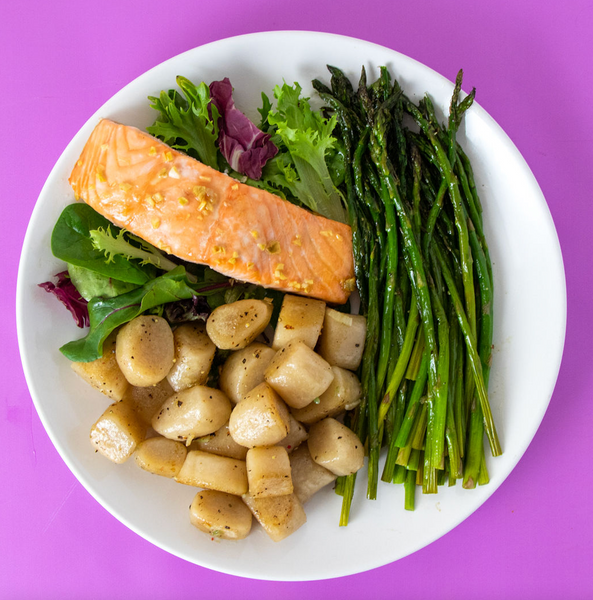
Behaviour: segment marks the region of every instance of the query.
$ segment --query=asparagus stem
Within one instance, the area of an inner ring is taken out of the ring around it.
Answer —
[[[480,292],[480,313],[481,317],[480,328],[479,350],[486,386],[488,382],[492,358],[493,318],[493,302],[492,283],[489,273],[488,260],[480,244],[473,226],[471,220],[469,230],[470,240],[476,260],[476,269]]]
[[[389,482],[393,480],[398,448],[395,443],[397,437],[400,431],[406,408],[406,401],[407,383],[405,379],[397,391],[397,396],[393,430],[391,438],[389,439],[387,456],[385,462],[383,472],[381,477],[382,481]],[[404,313],[404,294],[406,290],[399,286],[396,294],[394,312],[394,341],[392,354],[390,360],[390,371],[388,375],[391,379],[398,358],[404,346],[406,325]],[[398,270],[398,282],[402,282],[405,284],[408,280],[406,275]],[[393,402],[390,407],[393,408]]]
[[[343,498],[339,524],[339,526],[347,526],[349,522],[350,512],[353,496],[356,477],[356,473],[346,476],[344,484],[342,487],[342,494]]]
[[[410,437],[407,443],[399,450],[396,462],[398,465],[407,466],[409,458],[413,449],[421,450],[426,430],[427,420],[427,414],[426,405],[423,401],[419,406],[419,410],[416,412],[414,420],[413,427]]]
[[[379,314],[377,280],[378,271],[377,264],[377,246],[371,250],[370,257],[369,290],[369,302],[367,320],[367,331],[362,364],[362,382],[363,394],[367,394],[368,428],[369,451],[367,497],[371,499],[376,499],[378,480],[379,458],[383,429],[377,419],[377,386],[375,366],[378,349]]]
[[[470,240],[476,259],[476,270],[480,287],[480,294],[481,314],[479,352],[485,385],[488,385],[492,353],[492,337],[493,333],[492,312],[492,290],[488,272],[487,259],[480,245],[471,221],[470,222]],[[467,488],[474,487],[478,482],[480,472],[485,459],[483,449],[483,432],[486,425],[482,406],[474,401],[470,418],[470,435],[468,441],[468,456],[463,485]]]
[[[478,485],[484,485],[488,484],[490,480],[485,457],[485,452],[482,452],[482,459],[480,467],[480,471],[478,481]]]
[[[465,445],[466,433],[466,416],[463,391],[464,389],[464,352],[462,335],[458,321],[455,317],[454,307],[452,309],[453,315],[450,320],[451,326],[451,346],[456,348],[456,358],[453,367],[453,374],[451,378],[452,385],[453,407],[455,426],[457,432],[460,457],[463,458]]]
[[[459,239],[462,271],[464,286],[465,308],[471,330],[474,336],[476,335],[475,292],[474,288],[472,260],[467,224],[464,213],[462,201],[457,179],[454,173],[450,162],[443,148],[439,142],[435,131],[421,114],[417,107],[408,101],[406,107],[429,139],[435,152],[440,170],[447,183],[455,215],[455,224],[458,231]]]
[[[383,326],[381,336],[380,350],[379,359],[377,367],[377,388],[381,390],[384,383],[388,368],[388,361],[391,348],[391,342],[393,319],[396,277],[396,272],[398,264],[398,248],[397,231],[394,208],[390,202],[385,207],[387,238],[387,275],[385,285],[385,295],[383,307]]]
[[[417,471],[420,460],[421,454],[421,449],[413,448],[408,461],[407,468],[408,470]]]
[[[406,370],[405,378],[413,381],[417,378],[425,348],[424,336],[421,329],[418,333]]]
[[[392,477],[390,470],[393,468],[389,466],[390,460],[390,455],[392,446],[395,446],[395,442],[401,428],[406,408],[406,392],[407,384],[405,381],[398,390],[396,403],[392,405],[390,412],[393,412],[393,428],[388,445],[389,449],[384,467],[384,473],[382,476],[382,481],[391,481]],[[395,458],[393,458],[393,464],[395,464]]]
[[[445,469],[444,468],[441,470],[437,471],[437,485],[440,486],[444,485],[445,482],[447,477],[447,473]]]
[[[439,188],[436,198],[431,207],[427,221],[426,230],[423,240],[423,248],[424,256],[427,257],[429,253],[429,249],[435,225],[442,208],[447,188],[446,180],[443,180]]]
[[[397,456],[396,463],[397,465],[405,467],[407,466],[410,455],[412,451],[412,447],[411,444],[399,449]]]
[[[428,367],[429,355],[426,351],[423,356],[417,379],[414,384],[411,395],[404,418],[395,441],[395,445],[399,447],[405,446],[408,442],[410,434],[420,403],[423,394],[425,390],[428,372]]]
[[[439,343],[437,392],[435,396],[434,413],[434,427],[433,431],[431,463],[433,468],[442,469],[444,465],[445,431],[448,401],[449,379],[449,362],[450,358],[449,347],[449,326],[445,311],[438,295],[433,280],[429,277],[429,284],[438,324],[438,337]]]
[[[406,474],[405,487],[405,495],[404,506],[405,510],[411,511],[415,511],[415,499],[416,477],[416,471],[410,471]]]
[[[406,479],[407,472],[406,468],[400,465],[396,465],[394,471],[394,473],[392,483],[397,484],[403,484],[405,481],[405,477]]]
[[[420,239],[422,225],[421,227],[420,200],[421,202],[420,193],[421,170],[420,155],[417,147],[413,145],[411,148],[411,157],[413,169],[413,185],[412,192],[413,202],[412,221],[417,238]]]
[[[462,302],[454,282],[451,272],[443,257],[438,244],[432,245],[436,256],[441,266],[442,272],[455,307],[461,329],[465,339],[468,352],[468,357],[474,376],[477,392],[484,418],[484,422],[490,446],[493,456],[498,456],[502,452],[491,411],[483,375],[482,364],[476,346],[475,336],[473,334],[467,317],[463,308]]]
[[[402,350],[399,355],[396,365],[391,377],[387,390],[379,407],[379,424],[383,421],[393,398],[405,374],[413,347],[416,332],[419,322],[419,314],[417,304],[415,300],[415,295],[412,295],[411,306]]]
[[[416,472],[416,485],[422,485],[424,474],[423,476],[424,466],[424,453],[422,453],[419,461],[418,468]]]
[[[462,463],[464,439],[461,435],[457,421],[456,416],[457,388],[459,383],[456,378],[459,373],[462,378],[463,373],[458,371],[459,364],[462,359],[462,353],[459,341],[459,325],[454,313],[454,309],[451,306],[450,311],[451,315],[449,320],[450,324],[450,370],[447,414],[446,435],[449,459],[450,479],[451,486],[451,479],[461,478],[463,474],[463,467]]]
[[[428,413],[426,401],[421,402],[421,408],[418,420],[415,426],[411,441],[411,445],[413,449],[419,450],[423,450],[424,441],[424,437],[427,429],[428,417]]]
[[[483,443],[484,431],[483,418],[480,404],[474,399],[470,415],[468,440],[467,445],[467,457],[465,463],[463,482],[464,489],[472,489],[477,485],[480,469],[484,455]]]
[[[445,437],[446,435],[449,462],[450,476],[454,478],[461,478],[463,475],[462,463],[460,454],[459,443],[455,422],[452,399],[449,396],[447,407],[446,426]]]

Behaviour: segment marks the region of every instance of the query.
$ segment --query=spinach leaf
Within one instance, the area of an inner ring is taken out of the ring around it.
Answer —
[[[117,234],[120,230],[89,206],[81,203],[76,203],[67,206],[62,212],[53,230],[51,240],[51,249],[54,256],[70,264],[92,270],[105,276],[125,282],[140,285],[144,284],[156,276],[157,270],[151,265],[142,265],[138,262],[131,261],[120,255],[115,255],[108,260],[103,251],[95,248],[89,232],[93,230],[113,228]]]
[[[141,287],[113,298],[94,298],[88,304],[90,323],[90,329],[86,337],[68,343],[61,347],[60,351],[70,360],[78,362],[87,362],[95,360],[102,356],[102,350],[104,341],[113,330],[131,320],[146,311],[164,304],[190,298],[196,295],[207,296],[216,293],[219,289],[231,286],[230,281],[214,283],[208,282],[193,283],[189,281],[184,267],[180,266],[175,269],[150,281]]]

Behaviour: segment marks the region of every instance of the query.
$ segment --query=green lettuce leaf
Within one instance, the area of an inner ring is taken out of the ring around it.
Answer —
[[[149,97],[152,107],[160,113],[154,124],[147,128],[148,132],[172,147],[182,151],[212,168],[218,169],[219,155],[217,145],[219,112],[211,101],[209,87],[203,82],[197,86],[184,77],[178,76],[176,80],[183,93],[179,93],[175,90],[161,91],[159,97]]]
[[[95,297],[110,298],[130,291],[139,286],[127,282],[123,282],[79,266],[68,264],[68,273],[73,284],[83,298],[88,301]]]
[[[295,198],[311,210],[331,219],[347,223],[347,215],[342,196],[337,186],[343,181],[344,165],[342,150],[333,134],[336,124],[336,117],[326,118],[319,112],[312,109],[308,98],[301,97],[302,88],[296,82],[293,87],[285,83],[274,88],[274,96],[276,100],[276,109],[271,108],[271,103],[264,93],[262,96],[264,105],[260,112],[262,119],[261,128],[272,135],[272,140],[278,147],[280,151],[264,168],[262,179],[271,191],[277,189],[281,189],[288,200]]]

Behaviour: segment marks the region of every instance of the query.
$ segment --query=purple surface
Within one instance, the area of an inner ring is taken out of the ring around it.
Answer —
[[[589,0],[476,2],[472,0],[421,0],[417,2],[301,0],[298,5],[260,0],[179,1],[27,2],[4,3],[0,23],[1,138],[0,187],[4,275],[0,299],[2,372],[6,380],[0,393],[0,598],[188,598],[206,593],[209,598],[340,598],[581,598],[593,598],[593,526],[589,506],[593,485],[588,459],[592,449],[593,393],[591,298],[593,294],[592,262],[593,82],[590,63],[593,50],[593,5]],[[416,59],[452,79],[460,66],[466,71],[466,87],[477,86],[479,103],[499,122],[523,154],[540,183],[556,224],[565,260],[569,312],[564,360],[552,402],[534,441],[512,474],[489,501],[456,529],[428,547],[396,563],[363,574],[325,582],[290,584],[254,581],[223,575],[186,563],[149,544],[116,521],[81,487],[54,449],[40,423],[27,390],[18,355],[14,311],[18,258],[27,223],[40,189],[64,147],[89,116],[126,83],[158,63],[192,47],[237,34],[278,29],[316,30],[351,35],[390,47]]]

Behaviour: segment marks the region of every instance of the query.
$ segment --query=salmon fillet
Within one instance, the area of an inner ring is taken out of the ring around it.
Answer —
[[[139,129],[103,119],[96,126],[72,172],[69,181],[76,195],[109,220],[162,250],[187,261],[204,264],[232,278],[284,291],[313,297],[337,304],[345,303],[354,287],[352,234],[349,226],[311,213],[266,191],[243,184],[172,148]]]

